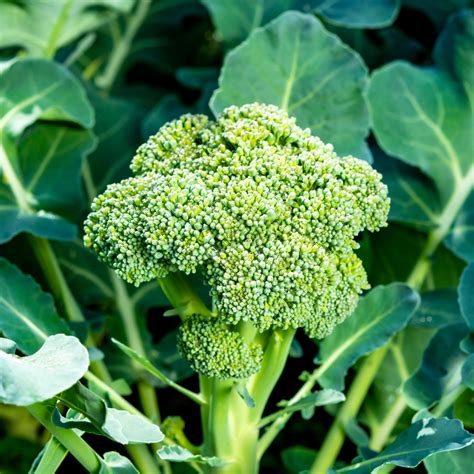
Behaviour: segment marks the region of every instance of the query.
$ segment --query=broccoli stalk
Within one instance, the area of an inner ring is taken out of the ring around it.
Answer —
[[[299,127],[285,111],[271,105],[251,104],[240,107],[228,107],[215,123],[200,115],[187,115],[167,124],[138,149],[131,166],[135,176],[112,185],[95,200],[85,226],[85,242],[125,280],[136,285],[158,277],[164,292],[183,320],[179,330],[179,350],[200,375],[201,391],[208,402],[202,409],[204,442],[203,454],[217,456],[230,462],[227,467],[215,468],[217,472],[246,473],[258,472],[258,425],[269,397],[284,367],[295,330],[300,328],[311,337],[322,338],[351,313],[361,292],[369,287],[363,265],[354,252],[358,245],[353,238],[365,229],[373,231],[385,226],[390,202],[380,176],[368,163],[352,157],[337,157],[332,147]],[[186,276],[199,271],[209,286],[213,304],[210,310],[196,295]],[[247,405],[238,394],[237,381],[245,384],[256,406]]]

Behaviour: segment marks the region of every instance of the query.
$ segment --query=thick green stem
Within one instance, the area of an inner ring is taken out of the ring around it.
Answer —
[[[50,35],[46,46],[44,52],[44,57],[47,59],[53,59],[58,46],[58,42],[62,31],[65,26],[70,15],[74,0],[67,0],[57,18]]]
[[[357,375],[349,391],[345,402],[341,407],[327,435],[311,468],[310,473],[315,474],[326,473],[328,469],[332,466],[344,442],[345,436],[345,427],[352,417],[359,410],[383,360],[389,347],[385,346],[370,355]]]
[[[151,0],[138,0],[137,7],[130,17],[126,18],[126,25],[124,34],[117,45],[113,49],[103,73],[97,79],[97,85],[106,91],[110,90],[129,52],[136,34],[141,25],[145,19],[149,8],[151,4]]]
[[[85,469],[88,473],[95,473],[99,471],[101,466],[99,457],[95,451],[80,437],[72,430],[56,427],[51,420],[53,407],[49,406],[44,403],[38,403],[28,407],[28,411],[73,455]]]
[[[162,278],[158,279],[160,285],[165,295],[172,306],[179,311],[179,314],[184,317],[194,314],[199,314],[205,316],[210,316],[211,312],[202,301],[189,283],[184,275],[178,272],[173,272]]]

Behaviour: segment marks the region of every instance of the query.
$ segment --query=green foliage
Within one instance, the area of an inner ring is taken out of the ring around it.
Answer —
[[[330,365],[319,378],[319,383],[323,386],[341,390],[344,386],[344,378],[349,368],[361,357],[373,351],[387,342],[391,336],[402,329],[407,323],[419,305],[419,296],[405,285],[397,284],[392,284],[385,287],[381,286],[374,289],[360,301],[354,313],[334,330],[331,335],[325,338],[321,344],[319,358],[323,365]]]
[[[19,358],[12,354],[0,352],[0,366],[1,384],[0,399],[2,403],[25,406],[42,401],[47,400],[73,385],[85,374],[89,365],[89,357],[86,349],[75,337],[59,334],[48,337],[38,351],[29,356]]]
[[[403,467],[415,467],[426,457],[436,453],[461,449],[472,444],[474,440],[474,436],[464,430],[459,420],[450,420],[446,418],[425,418],[414,423],[398,437],[396,441],[379,454],[371,456],[369,452],[367,458],[345,468],[339,469],[337,473],[346,473],[369,474],[375,469],[388,463]],[[446,443],[447,438],[451,441]]]
[[[257,101],[277,105],[296,118],[299,126],[307,127],[324,141],[332,143],[339,155],[351,154],[367,160],[370,156],[365,140],[368,133],[368,119],[367,106],[363,96],[367,83],[367,70],[360,58],[336,37],[328,33],[316,18],[295,12],[288,12],[279,17],[264,28],[256,31],[244,42],[226,56],[219,80],[219,86],[211,101],[211,108],[216,115],[229,105],[242,105]],[[316,48],[319,52],[318,56],[312,55]]]
[[[0,472],[43,474],[66,471],[112,474],[230,474],[400,471],[416,466],[416,472],[463,474],[472,471],[474,416],[474,165],[474,13],[472,0],[0,0]]]

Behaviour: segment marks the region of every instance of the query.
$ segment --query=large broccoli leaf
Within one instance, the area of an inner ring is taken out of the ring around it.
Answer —
[[[388,169],[388,180],[395,183],[390,189],[397,210],[391,213],[394,218],[419,226],[433,228],[426,254],[430,254],[442,240],[460,257],[466,260],[474,259],[474,250],[469,242],[474,214],[466,207],[474,186],[474,173],[472,133],[474,125],[474,80],[473,76],[474,52],[468,45],[472,43],[471,32],[474,21],[474,10],[464,10],[452,17],[437,44],[434,55],[435,67],[429,68],[416,67],[404,62],[394,62],[374,72],[371,79],[368,94],[369,103],[375,136],[385,152],[421,170],[432,180],[438,194],[438,204],[432,198],[433,192],[427,182],[411,173],[407,174],[395,168]],[[399,207],[408,193],[416,203],[411,209]]]
[[[368,113],[363,96],[367,80],[367,70],[360,57],[333,35],[327,32],[319,21],[313,16],[296,12],[287,12],[268,24],[265,28],[257,30],[242,44],[227,55],[219,80],[220,86],[211,99],[211,109],[216,115],[229,105],[240,105],[253,102],[274,104],[288,111],[290,115],[296,117],[299,126],[309,128],[324,141],[332,143],[339,155],[349,154],[367,158],[370,154],[364,139],[368,133]]]

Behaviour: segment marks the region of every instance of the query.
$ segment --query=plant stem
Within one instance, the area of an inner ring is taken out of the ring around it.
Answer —
[[[382,423],[377,428],[372,431],[369,447],[374,451],[378,451],[382,450],[392,431],[401,416],[407,407],[403,394],[400,393],[395,400],[386,414]]]
[[[443,415],[446,411],[446,410],[452,406],[459,396],[461,396],[467,389],[467,387],[463,385],[459,385],[456,389],[442,397],[435,407],[432,412],[435,417],[439,417]]]
[[[211,312],[196,293],[183,274],[177,272],[173,272],[162,278],[158,279],[160,285],[165,295],[172,306],[179,311],[181,316],[185,317],[194,314],[199,314],[205,316],[210,316]]]
[[[128,54],[135,36],[138,30],[145,19],[149,8],[151,4],[151,0],[138,0],[138,4],[134,12],[126,20],[126,24],[125,31],[119,43],[112,51],[103,73],[97,78],[97,85],[108,92],[111,88],[115,80],[120,69]]]
[[[348,393],[345,403],[341,406],[333,423],[326,437],[310,470],[310,474],[316,474],[325,473],[333,464],[344,442],[345,436],[345,427],[353,416],[353,414],[358,412],[365,398],[367,392],[388,350],[388,344],[370,355],[358,373]]]
[[[110,269],[109,272],[110,276],[116,296],[116,305],[122,321],[124,328],[128,344],[132,349],[142,356],[146,357],[146,352],[138,326],[136,316],[135,308],[130,299],[124,282]],[[160,423],[160,414],[155,389],[149,384],[144,381],[139,381],[137,385],[141,403],[145,413],[154,423]],[[136,370],[141,370],[140,366],[134,362],[134,366]]]
[[[69,17],[74,0],[67,0],[60,12],[54,25],[50,35],[46,46],[44,52],[44,57],[47,59],[53,59],[57,48],[57,44],[60,37],[62,31]]]
[[[44,403],[38,403],[27,407],[28,411],[73,455],[85,469],[88,473],[94,473],[99,472],[101,465],[98,454],[80,437],[72,430],[55,426],[51,420],[52,412],[52,407],[48,406]]]

